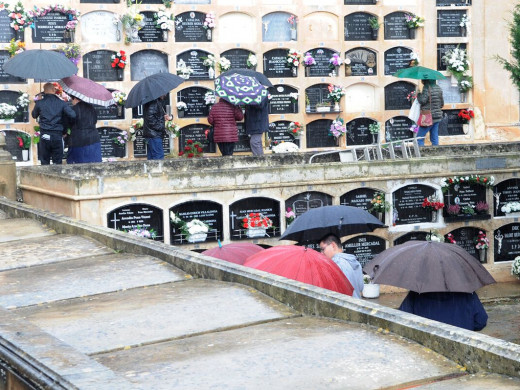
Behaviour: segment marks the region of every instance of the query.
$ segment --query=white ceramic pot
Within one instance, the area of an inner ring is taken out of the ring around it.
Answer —
[[[247,236],[250,238],[256,238],[265,237],[266,233],[266,228],[258,227],[247,228]]]
[[[207,233],[194,233],[196,234],[188,235],[187,237],[187,241],[191,243],[202,242],[204,242],[205,241],[207,237]]]
[[[380,294],[380,288],[379,284],[364,284],[364,287],[362,293],[363,297],[368,298],[378,298]]]
[[[24,161],[28,161],[29,157],[29,150],[24,149],[23,151],[22,149],[22,160]]]

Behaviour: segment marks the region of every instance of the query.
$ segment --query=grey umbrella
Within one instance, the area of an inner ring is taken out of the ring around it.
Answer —
[[[256,78],[259,83],[267,87],[272,87],[273,85],[265,75],[259,72],[250,69],[240,68],[235,68],[237,69],[232,69],[227,71],[220,74],[220,76],[229,76],[236,73],[245,76],[247,76]]]
[[[289,226],[280,239],[297,241],[301,243],[318,241],[328,234],[334,234],[339,237],[353,234],[373,231],[375,228],[386,227],[381,221],[368,212],[360,208],[349,206],[326,206],[312,209],[311,209],[295,219]]]
[[[374,259],[367,263],[363,269],[372,279],[373,283],[390,285],[403,288],[420,293],[433,292],[460,292],[471,293],[485,285],[495,283],[494,279],[478,260],[461,247],[455,244],[427,241],[409,241],[403,244],[392,247],[378,254]]]
[[[157,73],[147,77],[138,82],[129,92],[125,105],[126,107],[130,108],[145,104],[169,93],[173,89],[180,85],[180,84],[186,80],[169,72],[165,72],[161,73]]]
[[[78,68],[66,57],[62,54],[51,50],[34,49],[32,50],[27,50],[18,54],[11,58],[3,64],[3,70],[7,73],[14,76],[24,78],[30,78],[44,80],[56,80],[71,76],[78,72]]]

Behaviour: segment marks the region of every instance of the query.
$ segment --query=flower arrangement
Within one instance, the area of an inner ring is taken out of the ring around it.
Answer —
[[[459,86],[459,90],[462,92],[469,90],[473,84],[473,80],[469,73],[469,62],[466,49],[459,49],[458,47],[454,49],[447,52],[442,58],[442,60],[447,67],[447,69],[453,76],[456,79]],[[465,82],[462,84],[463,80]]]
[[[168,133],[170,133],[173,137],[174,138],[178,138],[180,135],[180,126],[176,124],[172,121],[166,121],[165,126],[166,129]]]
[[[334,138],[338,138],[346,133],[346,125],[344,124],[344,120],[341,118],[337,117],[332,123],[330,129],[330,133],[328,134],[336,137]]]
[[[26,150],[30,148],[31,144],[31,136],[28,134],[24,132],[20,132],[18,136],[16,137],[19,143],[19,147],[22,149]]]
[[[185,111],[187,108],[187,104],[185,102],[179,101],[178,101],[176,105],[177,110],[180,111]]]
[[[17,31],[23,31],[29,25],[30,19],[25,11],[25,10],[20,0],[14,7],[12,11],[8,15],[11,20],[10,27]]]
[[[428,196],[430,197],[425,198],[422,204],[422,207],[430,211],[437,211],[443,208],[444,207],[444,203],[440,202],[438,198],[434,195]]]
[[[405,18],[406,24],[409,29],[416,29],[420,27],[424,27],[424,25],[425,19],[415,14],[411,13],[407,13],[406,15],[405,13]]]
[[[413,51],[410,55],[410,61],[409,65],[410,67],[417,66],[420,64],[420,58],[418,54],[414,52]]]
[[[466,15],[468,14],[463,14],[463,15],[459,23],[459,26],[463,28],[467,28],[469,25],[470,21],[468,16]]]
[[[13,119],[15,116],[18,110],[16,106],[8,104],[9,103],[0,103],[0,119]]]
[[[136,138],[136,132],[143,127],[144,122],[143,118],[140,119],[135,122],[136,123],[131,124],[128,130],[128,134],[130,134],[130,137],[133,142]]]
[[[114,143],[118,146],[125,146],[126,143],[129,139],[128,132],[125,130],[124,130],[120,132],[118,136],[117,136],[112,139]]]
[[[206,14],[205,19],[203,23],[203,28],[208,29],[212,29],[216,27],[215,14],[212,12]]]
[[[409,130],[414,133],[418,133],[419,127],[417,124],[413,124],[410,128]]]
[[[328,88],[329,93],[327,97],[331,99],[335,102],[339,102],[341,98],[341,97],[345,95],[345,91],[342,87],[337,85],[330,84],[329,83]]]
[[[177,76],[178,74],[181,78],[188,79],[189,79],[190,76],[194,71],[191,67],[187,66],[184,60],[183,61],[182,59],[178,61],[177,66]]]
[[[297,138],[301,136],[303,132],[303,125],[299,122],[290,122],[290,123],[288,127],[287,132],[293,136],[293,137]]]
[[[13,39],[11,39],[9,44],[6,47],[7,50],[11,57],[12,57],[24,51],[25,49],[25,42],[19,41],[21,40],[17,40]]]
[[[121,16],[120,20],[125,31],[125,44],[129,44],[132,42],[139,42],[140,40],[137,34],[137,32],[145,26],[146,22],[142,14],[140,14],[136,6],[132,5],[133,6],[129,6],[127,13]]]
[[[380,191],[379,191],[374,194],[374,196],[370,202],[371,206],[369,209],[370,212],[385,212],[389,210],[390,208],[390,203],[385,200],[385,193]]]
[[[179,156],[183,156],[188,158],[201,157],[203,156],[203,148],[201,143],[189,139],[186,141],[186,145],[183,150],[179,152]]]
[[[476,205],[475,206],[475,210],[479,213],[483,214],[488,212],[489,208],[489,205],[484,201],[478,201]]]
[[[296,217],[295,213],[294,212],[291,207],[288,207],[285,214],[286,221],[287,225],[288,225],[293,222]]]
[[[461,79],[460,79],[458,83],[459,91],[462,93],[469,91],[473,86],[473,79],[471,76],[467,75],[463,75]]]
[[[80,15],[80,11],[72,8],[66,8],[65,6],[58,4],[51,5],[42,8],[34,7],[33,10],[27,11],[28,23],[27,23],[30,27],[34,23],[34,19],[40,17],[44,16],[50,12],[57,12],[68,16],[69,21],[67,23],[65,29],[68,31],[74,31],[78,23],[78,18]]]
[[[298,152],[299,148],[297,145],[291,142],[282,142],[272,147],[273,154],[274,153],[291,153]]]
[[[258,227],[263,228],[268,228],[272,227],[273,224],[270,218],[267,217],[260,213],[249,213],[246,217],[242,219],[242,227],[246,229],[250,228],[254,228]]]
[[[156,27],[162,30],[166,30],[171,31],[174,29],[175,25],[174,19],[173,15],[172,15],[164,10],[160,9],[157,13],[154,14],[154,19]]]
[[[201,57],[201,58],[203,61],[203,65],[207,67],[208,68],[215,69],[215,66],[217,62],[215,55],[210,54],[206,57]]]
[[[127,233],[134,236],[147,238],[151,239],[155,239],[157,235],[154,229],[149,229],[145,228],[140,225],[136,225],[136,227],[132,229],[127,231],[125,230]]]
[[[481,231],[479,231],[477,236],[475,240],[475,248],[479,250],[482,249],[488,249],[489,247],[489,241],[487,237],[485,232]]]
[[[379,19],[375,16],[371,17],[368,20],[370,27],[374,30],[378,30],[380,27]]]
[[[473,207],[471,204],[466,205],[462,206],[461,211],[462,214],[467,216],[471,216],[475,215],[476,211],[475,213],[474,205]]]
[[[511,273],[511,275],[515,276],[518,278],[520,278],[520,256],[516,256],[512,264]]]
[[[311,53],[312,52],[307,52],[304,57],[303,60],[304,66],[312,66],[316,64],[316,62],[314,58]]]
[[[474,111],[470,109],[461,109],[458,114],[458,118],[464,123],[466,124],[470,122],[471,119],[474,118]]]
[[[407,100],[411,102],[413,102],[417,97],[417,92],[415,91],[410,92],[407,96]]]
[[[40,134],[41,136],[40,130],[40,126],[36,125],[38,126],[34,126],[35,133],[34,131],[33,135],[32,140],[34,144],[38,144],[40,141]]]
[[[204,100],[206,105],[212,105],[216,103],[216,96],[214,92],[212,91],[207,91],[204,96]]]
[[[454,216],[458,215],[461,211],[461,206],[457,204],[452,204],[454,205],[449,205],[446,210],[447,214]]]
[[[114,68],[119,68],[124,69],[126,65],[127,61],[127,59],[125,51],[121,50],[117,53],[112,55],[111,58],[111,67]]]
[[[432,230],[434,231],[430,231],[426,236],[426,241],[439,242],[444,242],[445,240],[444,236],[440,234],[437,230]]]
[[[170,212],[170,218],[173,224],[180,230],[182,234],[186,236],[189,241],[189,237],[195,234],[204,234],[209,231],[209,227],[210,226],[198,219],[193,219],[186,223],[172,212]]]
[[[19,97],[17,99],[17,107],[24,109],[28,107],[30,102],[29,95],[30,94],[26,93],[20,91],[19,93]]]
[[[290,28],[294,30],[294,28],[295,30],[298,22],[298,17],[292,14],[291,15],[287,20],[287,21],[290,25]]]
[[[501,211],[504,213],[508,214],[509,213],[516,212],[520,211],[520,202],[508,202],[503,206],[501,207]]]
[[[69,43],[67,44],[62,46],[58,48],[59,52],[60,52],[73,62],[76,66],[78,64],[81,58],[81,48],[79,44],[75,43]]]
[[[445,238],[448,243],[455,244],[457,243],[452,233],[448,233]]]
[[[295,103],[298,101],[299,93],[297,92],[293,92],[289,93],[289,96],[292,102]]]
[[[298,67],[301,62],[301,52],[298,51],[294,49],[289,49],[287,55],[287,63],[292,67]]]
[[[250,53],[246,61],[246,65],[248,69],[254,68],[257,64],[257,56],[252,53]]]
[[[117,105],[124,106],[126,102],[126,97],[127,97],[126,93],[116,90],[112,92],[112,95]]]
[[[337,66],[340,66],[343,62],[338,53],[334,53],[332,57],[329,60],[329,65],[331,69],[333,69]]]
[[[457,185],[470,184],[476,184],[481,185],[486,187],[490,187],[494,185],[495,180],[494,176],[470,175],[468,176],[462,176],[458,177],[458,176],[443,178],[441,181],[441,187],[443,192],[447,192],[449,188]]]
[[[377,134],[380,132],[381,128],[381,124],[378,122],[374,122],[369,124],[369,132],[372,134]]]
[[[231,62],[225,57],[221,57],[218,63],[219,70],[221,73],[226,71],[230,69],[231,67]]]

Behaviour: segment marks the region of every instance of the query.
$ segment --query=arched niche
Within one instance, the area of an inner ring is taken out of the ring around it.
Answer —
[[[138,51],[130,55],[130,61],[131,81],[140,81],[146,77],[156,73],[167,72],[169,71],[168,62],[168,56],[166,53],[156,50],[147,49],[145,50]]]
[[[413,131],[410,130],[414,122],[405,116],[396,116],[389,119],[385,122],[385,138],[386,142],[402,140],[403,139],[412,138],[414,134]]]
[[[296,138],[288,132],[289,124],[290,126],[291,121],[283,120],[278,121],[274,121],[269,124],[268,136],[271,149],[275,146],[282,142],[291,142],[295,144],[300,148],[300,138]]]
[[[189,77],[190,80],[207,80],[215,78],[215,69],[204,65],[204,61],[211,53],[207,51],[203,50],[196,49],[192,49],[178,54],[176,58],[176,64],[181,60],[189,67],[193,70]]]
[[[177,102],[181,101],[187,104],[187,108],[184,112],[184,117],[189,118],[206,117],[209,115],[210,105],[206,104],[205,99],[206,93],[210,92],[214,93],[214,91],[210,89],[200,86],[190,86],[182,89],[177,92]]]
[[[404,81],[399,81],[389,84],[384,88],[385,100],[385,110],[409,110],[412,104],[407,98],[408,94],[409,94],[416,89],[416,85],[410,82]]]
[[[402,235],[394,240],[394,246],[402,244],[409,241],[419,240],[420,241],[426,241],[429,234],[428,232],[420,231],[413,231]]]
[[[384,251],[387,246],[387,242],[384,238],[369,234],[363,234],[350,238],[342,243],[343,252],[356,256],[362,267],[374,258],[378,254]]]
[[[0,93],[0,103],[6,103],[16,107],[17,111],[14,117],[15,123],[22,122],[29,122],[29,106],[23,107],[20,104],[19,98],[22,96],[22,92],[18,91],[2,90]]]
[[[437,190],[431,186],[423,184],[415,184],[415,183],[400,187],[392,193],[392,200],[393,224],[398,225],[425,223],[432,223],[432,212],[422,207],[423,199],[437,194]]]
[[[82,43],[115,43],[120,42],[122,37],[121,28],[121,22],[114,23],[114,20],[118,20],[118,16],[114,12],[97,10],[83,14],[80,19],[80,27]]]
[[[340,196],[340,204],[342,205],[356,207],[370,212],[372,206],[371,201],[377,193],[382,191],[377,189],[366,187],[361,187],[350,191]],[[374,216],[378,216],[376,211],[371,212]],[[384,214],[382,217],[382,222],[384,222]]]
[[[236,48],[234,49],[230,49],[225,51],[220,54],[220,58],[224,57],[231,62],[230,69],[244,68],[248,68],[247,60],[250,55],[255,53],[249,50],[245,49]],[[255,68],[257,67],[253,67],[253,69]]]
[[[291,37],[292,35],[291,30],[292,26],[288,21],[292,14],[287,12],[278,11],[276,12],[268,13],[262,17],[262,42],[284,42],[292,40]]]
[[[283,84],[278,84],[268,88],[269,94],[271,95],[271,99],[269,101],[269,114],[294,114],[298,113],[298,108],[299,94],[297,89],[291,86]]]
[[[195,219],[199,220],[208,225],[209,229],[205,241],[215,241],[224,239],[223,228],[223,220],[222,205],[216,202],[207,200],[198,200],[194,201],[190,201],[178,204],[170,208],[168,214],[173,213],[185,223],[188,223]],[[170,236],[170,244],[174,245],[183,244],[188,244],[189,242],[185,234],[174,224],[170,218],[169,222]]]
[[[127,231],[139,227],[149,230],[152,229],[156,232],[156,240],[162,241],[164,239],[163,224],[163,210],[160,208],[149,204],[141,203],[132,203],[114,209],[107,213],[107,227],[110,228],[121,231]]]
[[[338,141],[335,137],[330,134],[330,128],[332,123],[332,119],[318,119],[313,121],[306,124],[306,142],[307,148],[322,147],[334,147],[338,146]]]
[[[347,145],[367,145],[372,144],[374,140],[369,130],[369,126],[372,124],[377,123],[377,121],[373,119],[365,117],[357,118],[350,121],[346,124],[347,131],[346,135],[347,139]]]
[[[294,212],[297,217],[309,210],[315,208],[332,205],[333,200],[331,195],[322,192],[314,191],[309,191],[297,194],[289,198],[285,202],[285,207],[287,212],[289,207]]]
[[[118,81],[117,69],[111,66],[112,60],[112,55],[116,55],[116,52],[111,50],[96,50],[84,54],[81,59],[83,67],[83,77],[96,81]]]
[[[413,50],[411,48],[400,46],[396,46],[398,47],[393,47],[385,51],[384,56],[384,75],[392,75],[398,71],[406,68],[410,67],[410,62],[412,59]]]
[[[516,222],[515,223],[505,224],[494,230],[493,237],[488,237],[489,240],[493,239],[494,243],[494,262],[513,261],[515,257],[520,256],[520,223]]]
[[[265,197],[251,197],[236,201],[229,206],[229,215],[230,237],[231,240],[237,240],[248,239],[247,230],[243,226],[243,219],[247,217],[250,213],[260,213],[264,216],[269,218],[272,222],[273,226],[267,229],[265,237],[276,237],[280,235],[280,202],[274,199]]]
[[[345,63],[345,76],[377,76],[377,51],[364,47],[357,47],[352,49],[345,52],[345,58],[349,60],[350,64]]]
[[[344,99],[346,112],[350,113],[361,112],[371,112],[379,110],[378,100],[376,98],[376,91],[375,86],[367,83],[358,83],[350,86],[345,89],[345,94]]]
[[[474,257],[478,260],[480,260],[480,254],[478,249],[476,249],[475,241],[480,231],[486,233],[486,230],[476,227],[465,226],[453,230],[450,232],[453,236],[453,238],[456,242],[456,244],[464,249]]]
[[[308,14],[303,19],[301,34],[302,33],[307,41],[322,41],[323,37],[327,37],[327,40],[339,40],[340,37],[338,29],[338,16],[328,12],[319,11]]]
[[[367,12],[354,12],[344,16],[344,41],[366,41],[377,40],[377,34],[374,36],[373,31],[370,26],[369,19],[373,17],[377,17],[378,16]]]
[[[496,184],[493,188],[493,208],[494,216],[506,216],[506,213],[502,211],[502,207],[511,202],[520,202],[520,179],[516,178],[510,178],[502,181]]]
[[[254,18],[247,14],[240,12],[230,12],[219,17],[218,34],[218,41],[222,43],[238,43],[236,42],[252,43],[256,42],[256,24]]]

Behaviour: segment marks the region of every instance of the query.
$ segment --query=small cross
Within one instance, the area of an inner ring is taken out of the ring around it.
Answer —
[[[237,216],[233,211],[230,213],[231,223],[231,229],[233,230],[235,229],[234,224],[234,220],[236,216],[237,218]]]
[[[86,66],[86,76],[84,77],[89,78],[89,65],[93,63],[90,61],[91,60],[87,58],[83,61]]]
[[[113,219],[109,221],[114,223],[113,229],[117,229],[117,222],[122,221],[118,219],[117,218],[117,214],[115,213],[114,212]]]

